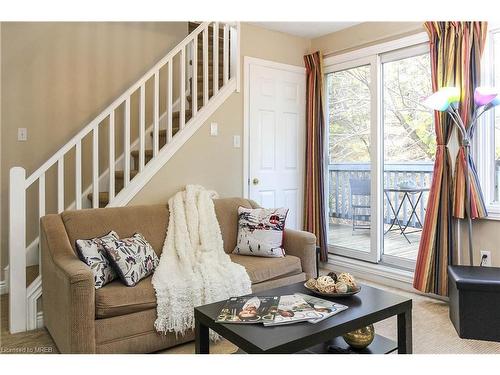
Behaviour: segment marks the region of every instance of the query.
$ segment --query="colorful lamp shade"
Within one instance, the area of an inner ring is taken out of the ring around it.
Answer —
[[[427,107],[439,111],[445,111],[454,103],[458,102],[460,99],[460,92],[459,88],[455,87],[444,87],[439,90],[427,98],[423,103]]]
[[[486,105],[490,103],[498,97],[498,93],[495,89],[488,87],[478,87],[475,89],[474,96],[474,101],[477,106],[482,106]]]
[[[490,104],[492,107],[500,105],[500,92],[490,103]]]

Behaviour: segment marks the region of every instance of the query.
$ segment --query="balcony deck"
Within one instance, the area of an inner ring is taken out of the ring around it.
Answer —
[[[338,224],[330,223],[328,236],[329,244],[334,246],[338,246],[365,251],[369,251],[370,247],[370,230],[356,229],[353,233],[351,224]],[[405,238],[397,230],[387,233],[384,237],[384,254],[400,257],[410,260],[416,260],[421,234],[421,232],[412,233],[407,235],[412,244],[409,244]],[[408,231],[412,231],[414,228],[408,228]]]

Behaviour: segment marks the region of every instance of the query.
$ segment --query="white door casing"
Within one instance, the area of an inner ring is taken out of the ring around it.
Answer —
[[[246,135],[244,136],[248,154],[245,163],[245,180],[247,196],[266,208],[285,207],[289,209],[286,226],[293,229],[302,229],[303,217],[303,202],[306,122],[305,118],[306,96],[305,82],[306,84],[305,68],[245,57],[246,84],[245,88],[246,100]]]

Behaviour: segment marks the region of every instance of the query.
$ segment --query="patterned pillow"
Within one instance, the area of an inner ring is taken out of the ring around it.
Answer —
[[[239,207],[238,212],[239,217],[237,245],[233,252],[234,254],[249,255],[267,257],[283,257],[285,253],[282,246],[283,240],[285,222],[288,211],[286,208],[268,209],[263,208],[251,209]]]
[[[150,275],[159,264],[159,260],[153,248],[140,233],[136,233],[132,237],[122,239],[110,240],[103,243],[109,259],[120,276],[121,280],[128,286],[134,286],[142,279]]]
[[[85,240],[76,240],[76,248],[80,259],[89,266],[94,275],[95,285],[95,289],[98,289],[117,278],[117,275],[108,260],[106,252],[103,247],[103,242],[110,240],[118,240],[118,235],[113,230],[104,236]]]

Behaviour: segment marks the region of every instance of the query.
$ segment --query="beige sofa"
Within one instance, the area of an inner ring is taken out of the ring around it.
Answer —
[[[75,251],[75,240],[87,239],[102,235],[114,229],[120,237],[130,236],[137,232],[142,233],[160,256],[165,238],[168,220],[168,209],[166,205],[151,205],[113,208],[67,211],[57,215],[47,215],[41,219],[43,304],[44,320],[46,326],[60,351],[64,353],[145,353],[159,351],[194,339],[193,332],[177,337],[174,333],[163,335],[156,332],[154,326],[156,315],[156,300],[150,277],[141,281],[134,287],[128,287],[116,280],[95,291],[93,276],[87,265],[80,261]],[[231,259],[245,267],[251,279],[253,292],[302,281],[314,276],[316,271],[315,248],[315,236],[311,233],[285,229],[284,245],[287,255],[283,258],[265,258],[230,254]],[[214,200],[215,206],[224,241],[224,249],[228,254],[235,248],[237,234],[237,210],[239,206],[258,207],[253,201],[237,198]]]

